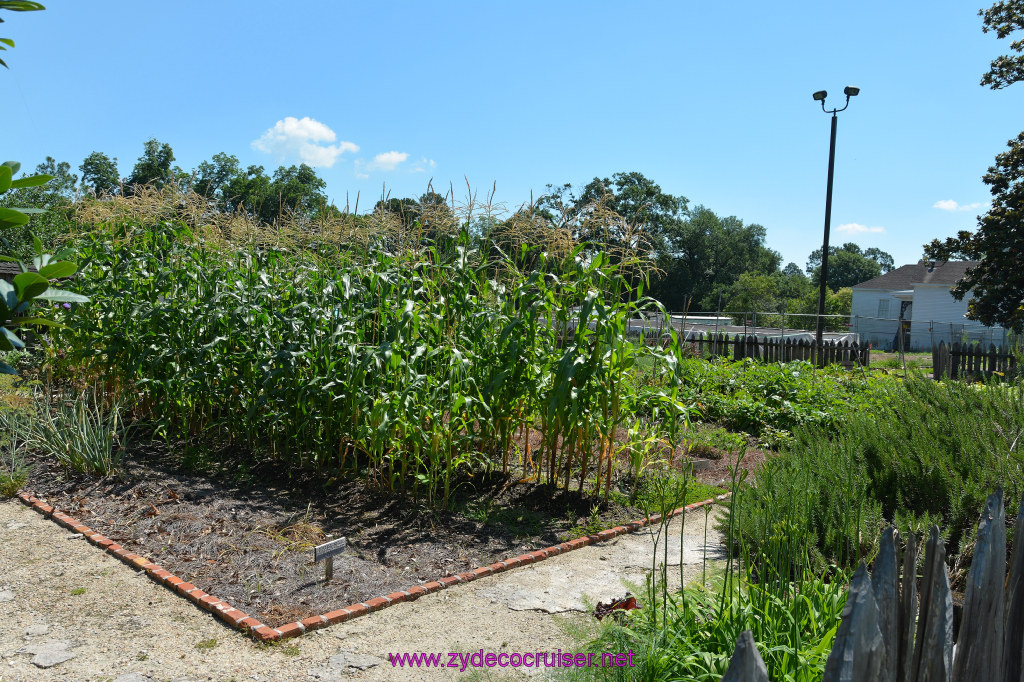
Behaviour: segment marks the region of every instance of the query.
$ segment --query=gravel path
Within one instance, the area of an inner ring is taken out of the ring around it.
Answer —
[[[466,674],[456,670],[394,669],[385,657],[391,652],[483,651],[487,653],[574,650],[568,626],[592,627],[593,619],[581,610],[596,601],[623,596],[623,580],[640,581],[651,562],[651,539],[647,534],[626,535],[525,567],[462,585],[272,646],[259,645],[65,529],[14,500],[0,502],[0,682],[52,680],[138,682],[149,680],[195,681],[378,680],[456,679]],[[700,575],[705,555],[712,560],[721,557],[721,539],[713,530],[708,533],[708,553],[703,548],[705,514],[699,509],[687,515],[684,562],[687,580]],[[503,669],[499,675],[488,669],[476,671],[479,679],[511,679],[539,671]],[[679,564],[679,521],[672,522],[669,564]],[[669,571],[678,583],[678,568]]]

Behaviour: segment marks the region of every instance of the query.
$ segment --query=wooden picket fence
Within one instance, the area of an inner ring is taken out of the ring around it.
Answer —
[[[908,537],[901,561],[898,535],[892,527],[884,532],[871,575],[862,561],[852,579],[839,627],[825,668],[823,682],[965,682],[974,680],[990,682],[1019,682],[1024,679],[1024,498],[1014,525],[1014,555],[1007,574],[1006,523],[1002,489],[989,496],[978,529],[955,645],[954,640],[954,607],[939,529],[933,525],[926,546],[919,593],[916,568],[918,554],[913,536]],[[722,682],[769,682],[768,672],[749,631],[742,633]]]
[[[768,338],[738,334],[732,337],[727,334],[711,334],[685,341],[702,356],[731,358],[737,360],[748,358],[764,362],[787,362],[801,360],[808,361],[819,366],[831,364],[841,364],[848,367],[868,366],[870,358],[870,347],[853,342],[825,341],[820,347],[812,340]]]
[[[938,346],[933,345],[932,353],[933,367],[933,377],[937,380],[945,378],[956,379],[976,379],[1012,375],[1016,369],[1016,359],[1015,354],[991,344],[987,351],[979,344],[962,344],[956,341],[948,347],[943,340]]]

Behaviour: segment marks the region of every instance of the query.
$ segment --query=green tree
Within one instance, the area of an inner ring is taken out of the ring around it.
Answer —
[[[176,174],[171,165],[175,159],[171,146],[167,143],[161,143],[154,137],[144,143],[144,150],[134,167],[131,174],[125,183],[127,189],[131,192],[133,187],[149,185],[159,189],[176,178]]]
[[[82,185],[83,191],[88,191],[98,197],[115,195],[120,189],[121,181],[117,166],[117,157],[112,159],[102,152],[94,151],[84,159],[79,169],[82,174]]]
[[[977,232],[959,231],[957,235],[941,241],[937,239],[925,245],[925,256],[939,260],[959,259],[980,260],[980,264],[969,269],[951,292],[959,301],[970,294],[967,316],[984,324],[1005,326],[1019,333],[1024,332],[1024,254],[1024,132],[1007,142],[1008,150],[996,156],[995,161],[983,178],[993,197],[989,211],[979,219]],[[995,3],[991,8],[980,13],[983,18],[983,32],[994,31],[1000,40],[1024,28],[1024,0],[1007,0]],[[980,82],[994,89],[1001,89],[1024,79],[1024,39],[1010,43],[1010,51],[1018,54],[998,56]]]
[[[269,200],[271,192],[271,179],[265,174],[263,166],[251,165],[244,172],[240,172],[232,176],[219,188],[220,198],[220,205],[223,211],[232,213],[243,210],[255,219],[259,219],[263,207]]]
[[[845,243],[841,247],[829,246],[828,287],[834,289],[853,286],[878,276],[892,269],[893,260],[890,255],[876,248],[862,250],[856,243]],[[821,248],[813,251],[808,258],[807,271],[811,276],[811,281],[816,287],[820,282]]]
[[[326,205],[326,196],[323,191],[326,186],[325,181],[318,177],[314,169],[305,163],[298,166],[280,167],[275,171],[271,185],[269,201],[265,202],[260,218],[269,225],[282,217],[289,216],[300,221],[311,219]]]
[[[7,244],[7,254],[23,260],[30,260],[36,253],[35,239],[39,238],[43,249],[49,252],[55,249],[67,235],[77,188],[77,175],[73,174],[69,163],[57,161],[51,157],[46,157],[45,161],[36,166],[35,177],[45,176],[51,179],[44,184],[16,188],[0,197],[0,206],[29,208],[36,212],[31,213],[29,222],[9,229],[3,237]]]
[[[734,313],[775,311],[779,308],[780,296],[779,279],[770,275],[748,272],[741,274],[735,282],[724,291],[724,299],[728,302],[723,306],[725,311]]]
[[[196,179],[193,186],[193,191],[200,195],[216,202],[217,206],[223,211],[230,211],[230,198],[224,195],[232,179],[243,174],[237,157],[221,152],[214,155],[211,161],[204,161],[199,164],[196,170]]]
[[[991,62],[989,71],[984,74],[981,80],[981,85],[988,86],[992,89],[1002,89],[1014,83],[1024,80],[1024,38],[1010,42],[1010,50],[1017,55],[1001,55]],[[1024,29],[1024,2],[1020,0],[1001,0],[986,10],[979,11],[979,15],[983,17],[983,32],[995,32],[998,39],[1003,39],[1018,30]]]
[[[766,230],[759,224],[746,224],[736,216],[720,217],[706,207],[698,206],[690,214],[688,218],[669,225],[665,235],[665,249],[658,257],[658,265],[663,273],[652,282],[651,294],[670,309],[681,310],[689,304],[689,309],[714,310],[717,306],[718,293],[725,294],[743,273],[770,275],[778,270],[782,256],[765,246]]]
[[[777,275],[780,281],[779,289],[781,298],[788,301],[803,298],[813,287],[811,281],[797,263],[791,262]]]
[[[880,265],[882,274],[888,273],[895,268],[893,256],[875,247],[864,249],[863,255],[874,260]]]
[[[578,194],[569,183],[556,188],[549,184],[546,194],[538,200],[538,210],[555,222],[559,222],[570,228],[576,241],[601,244],[613,254],[636,251],[639,244],[657,253],[664,251],[666,236],[686,215],[688,200],[684,197],[665,193],[659,185],[638,172],[619,172],[608,178],[594,178]],[[603,220],[602,210],[619,216],[621,220]]]

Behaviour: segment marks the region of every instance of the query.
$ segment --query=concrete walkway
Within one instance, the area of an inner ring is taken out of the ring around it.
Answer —
[[[453,588],[270,646],[259,645],[71,533],[14,500],[0,502],[0,681],[102,680],[122,682],[216,680],[379,680],[456,679],[471,673],[482,679],[504,679],[547,674],[542,668],[395,669],[388,661],[388,653],[443,653],[442,664],[450,663],[449,651],[494,653],[576,651],[567,624],[592,629],[595,620],[587,613],[594,603],[624,596],[627,582],[642,585],[651,564],[653,544],[649,531],[624,536]],[[684,546],[683,565],[685,580],[699,579],[703,564],[725,558],[720,536],[711,528],[704,548],[705,511],[689,512],[681,540],[679,518],[668,527],[670,579],[679,584],[679,544]]]

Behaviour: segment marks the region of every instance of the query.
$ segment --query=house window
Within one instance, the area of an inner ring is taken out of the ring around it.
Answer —
[[[878,312],[877,317],[883,319],[889,319],[890,299],[884,298],[879,300],[878,307]]]

